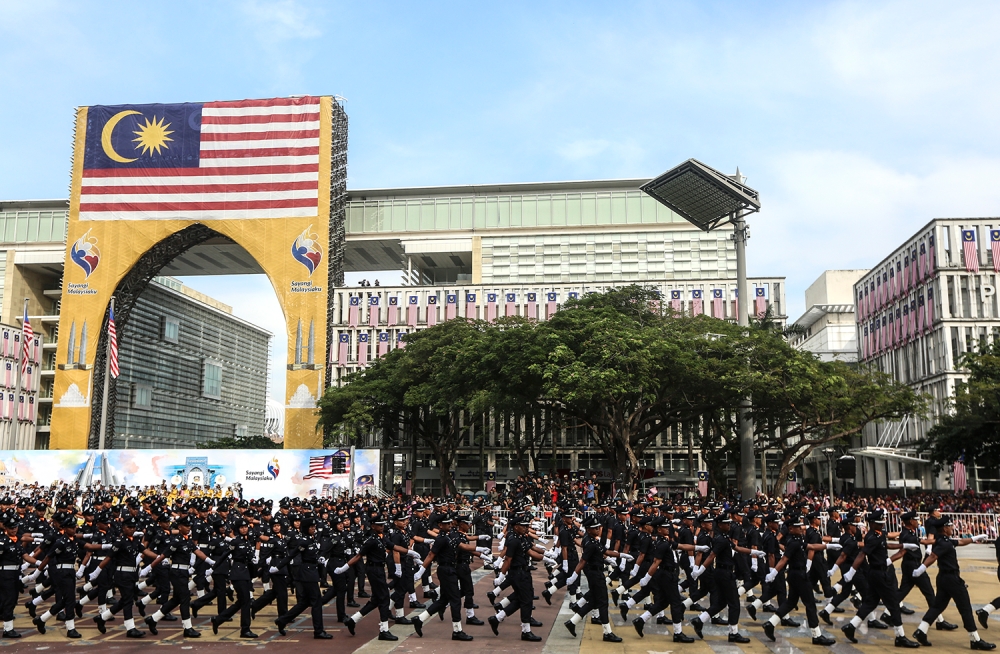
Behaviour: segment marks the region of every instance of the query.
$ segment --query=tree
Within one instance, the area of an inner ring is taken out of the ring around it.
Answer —
[[[262,435],[256,435],[244,437],[226,437],[204,443],[198,445],[198,449],[282,449],[283,445],[274,441],[267,437]]]
[[[827,443],[844,441],[856,435],[873,422],[898,420],[908,415],[921,415],[926,409],[926,399],[908,386],[871,367],[856,367],[840,361],[824,362],[811,353],[793,349],[780,334],[768,329],[750,329],[751,344],[749,362],[753,375],[751,390],[753,403],[752,412],[760,447],[779,450],[783,456],[774,491],[782,487],[789,472],[806,458],[812,450]]]
[[[995,341],[991,344],[982,344],[978,351],[966,353],[961,360],[961,366],[969,371],[969,380],[956,385],[955,395],[950,406],[952,412],[943,415],[921,444],[921,451],[929,452],[936,470],[946,467],[963,456],[966,463],[990,467],[1000,466],[1000,341]]]

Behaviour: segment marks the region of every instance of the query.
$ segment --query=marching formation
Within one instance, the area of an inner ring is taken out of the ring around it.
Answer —
[[[931,647],[931,630],[958,630],[942,614],[954,601],[974,650],[995,649],[980,637],[976,621],[987,629],[989,614],[1000,606],[1000,596],[974,614],[955,549],[986,538],[956,538],[951,521],[933,513],[922,526],[915,511],[902,514],[899,533],[886,533],[885,511],[819,514],[812,505],[757,501],[729,506],[617,501],[582,515],[566,504],[552,517],[551,534],[545,536],[528,500],[507,519],[496,518],[489,502],[427,503],[365,498],[257,500],[220,497],[121,496],[98,492],[81,493],[66,489],[0,495],[0,522],[6,535],[0,546],[0,611],[4,638],[19,638],[14,615],[21,596],[35,628],[42,633],[62,621],[67,638],[81,638],[76,621],[89,619],[104,634],[119,616],[128,639],[156,635],[162,622],[181,620],[184,638],[200,637],[191,620],[212,607],[211,629],[239,619],[239,638],[256,639],[255,616],[271,604],[278,612],[272,628],[280,634],[308,609],[315,639],[331,639],[324,626],[323,606],[334,603],[338,620],[354,636],[358,623],[377,610],[380,640],[397,640],[389,624],[410,626],[420,638],[434,617],[450,615],[452,640],[473,641],[466,626],[488,627],[496,636],[509,617],[519,621],[521,641],[538,642],[533,570],[548,569],[549,577],[539,595],[550,604],[559,589],[566,588],[573,616],[563,624],[573,638],[585,619],[601,626],[605,642],[621,642],[610,618],[615,607],[641,638],[651,623],[668,625],[676,644],[702,639],[706,624],[727,625],[729,643],[751,642],[741,624],[744,615],[774,642],[777,627],[800,627],[790,616],[801,605],[814,644],[828,646],[837,641],[822,630],[835,613],[854,613],[839,631],[853,644],[873,629],[892,629],[896,648]],[[930,607],[910,639],[904,631],[902,602],[916,587]],[[493,588],[487,595],[495,611],[485,622],[476,615],[475,581],[491,572]],[[927,571],[932,565],[938,566],[935,590]]]

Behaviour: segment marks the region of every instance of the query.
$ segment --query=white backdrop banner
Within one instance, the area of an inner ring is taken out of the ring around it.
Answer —
[[[48,485],[59,482],[89,486],[99,482],[105,486],[185,486],[189,489],[220,486],[224,489],[239,483],[245,498],[263,498],[277,500],[283,497],[329,497],[352,488],[359,493],[379,489],[380,451],[346,448],[335,450],[181,450],[70,450],[32,451],[12,450],[0,451],[0,485],[11,485],[15,483]]]

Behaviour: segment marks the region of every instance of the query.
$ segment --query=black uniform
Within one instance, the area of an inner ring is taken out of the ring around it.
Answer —
[[[293,561],[297,564],[292,566],[292,577],[296,585],[296,593],[297,603],[286,613],[279,616],[276,621],[280,624],[289,624],[308,607],[311,611],[314,634],[325,633],[321,598],[319,586],[319,557],[320,543],[314,538],[300,534],[289,539],[288,550],[285,558],[275,564],[273,557],[272,564],[281,569]]]
[[[954,600],[963,622],[963,627],[969,632],[977,631],[967,587],[961,576],[956,551],[957,541],[938,534],[932,550],[936,557],[939,570],[937,578],[937,591],[933,604],[921,620],[932,625],[947,607],[950,601]]]
[[[807,616],[808,626],[813,629],[819,626],[818,617],[811,584],[806,570],[808,557],[807,543],[802,536],[790,534],[785,538],[785,547],[784,556],[787,560],[786,567],[788,572],[786,577],[788,590],[786,599],[781,603],[775,615],[782,619],[786,617],[793,607],[800,601],[804,604]]]
[[[881,602],[889,614],[890,623],[893,627],[902,625],[899,601],[899,591],[894,570],[887,562],[888,556],[887,540],[884,532],[877,532],[873,528],[865,535],[863,549],[867,557],[869,569],[868,579],[869,587],[869,592],[862,597],[862,602],[857,614],[864,621]]]

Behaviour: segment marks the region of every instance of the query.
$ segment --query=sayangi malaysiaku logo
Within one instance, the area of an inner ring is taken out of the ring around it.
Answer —
[[[294,241],[291,248],[293,258],[307,268],[310,276],[318,268],[323,256],[323,252],[321,247],[318,242],[318,238],[317,234],[311,232],[312,226],[310,224]]]
[[[101,256],[100,251],[97,246],[98,239],[91,236],[91,230],[87,230],[70,248],[70,254],[71,260],[81,268],[85,273],[85,277],[88,278],[95,271],[99,264]]]
[[[265,470],[245,470],[245,481],[272,481],[276,480],[279,474],[280,470],[278,459],[274,456],[267,464]]]

